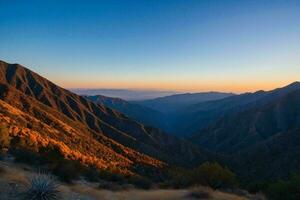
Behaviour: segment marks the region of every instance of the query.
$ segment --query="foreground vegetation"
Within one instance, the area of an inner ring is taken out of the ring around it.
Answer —
[[[155,188],[144,190],[146,189],[138,189],[134,187],[122,188],[116,190],[100,189],[98,183],[93,183],[87,182],[81,179],[69,184],[55,180],[58,185],[56,196],[60,200],[114,200],[184,200],[199,199],[222,200],[237,200],[260,199],[264,198],[258,195],[240,194],[235,194],[218,190],[214,190],[208,187],[199,186],[197,187],[182,189],[161,189]],[[30,180],[40,176],[40,173],[35,173],[33,168],[23,164],[9,163],[0,161],[0,189],[1,199],[10,200],[19,200],[24,198],[23,194],[27,192],[28,187],[32,184]],[[49,186],[51,185],[53,180],[51,178]],[[55,186],[51,191],[56,190]],[[47,182],[50,181],[46,179]]]
[[[168,195],[176,194],[178,197],[178,191],[180,191],[192,198],[207,199],[212,197],[212,190],[220,190],[233,192],[248,197],[250,195],[246,192],[241,192],[238,177],[228,167],[224,167],[216,162],[206,162],[195,168],[188,170],[183,168],[173,167],[169,167],[161,172],[156,172],[144,170],[144,176],[136,175],[123,175],[115,169],[100,170],[92,166],[86,166],[77,161],[65,159],[59,149],[54,146],[49,146],[42,148],[36,153],[30,149],[26,148],[26,141],[16,140],[9,136],[7,127],[0,123],[0,160],[6,158],[8,154],[13,157],[14,162],[26,164],[36,170],[48,171],[57,177],[59,181],[65,184],[73,184],[77,181],[81,180],[85,180],[94,185],[93,189],[114,191],[113,195],[124,194],[116,191],[126,191],[135,189],[151,189],[164,188],[167,193],[175,189],[179,189]],[[293,200],[300,199],[300,175],[293,174],[289,179],[256,183],[251,183],[247,185],[243,184],[243,187],[253,193],[263,192],[267,195],[269,199],[280,200]],[[197,189],[189,190],[188,195],[185,188],[198,188],[201,186],[201,190]],[[6,170],[0,169],[0,173],[4,174]],[[14,148],[8,148],[12,142]],[[207,188],[203,192],[203,186]],[[27,193],[33,192],[29,189]],[[181,196],[182,200],[185,197]]]

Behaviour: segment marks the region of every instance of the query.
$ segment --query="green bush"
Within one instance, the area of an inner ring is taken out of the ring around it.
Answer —
[[[195,184],[199,184],[209,186],[215,189],[222,188],[228,188],[233,187],[237,185],[237,180],[235,174],[226,167],[222,167],[221,165],[216,162],[210,163],[208,161],[192,171],[192,180]]]
[[[238,182],[235,174],[230,170],[226,167],[222,167],[221,165],[216,162],[211,163],[207,162],[192,170],[188,170],[180,168],[173,168],[168,171],[170,181],[167,184],[167,186],[171,186],[176,188],[189,187],[187,186],[200,185],[209,186],[215,189],[222,188],[232,188],[237,186]]]

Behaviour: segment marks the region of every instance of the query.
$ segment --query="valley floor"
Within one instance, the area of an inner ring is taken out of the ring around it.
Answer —
[[[214,191],[209,188],[201,187],[190,189],[172,190],[174,189],[160,189],[144,190],[132,189],[117,191],[113,191],[97,189],[97,185],[81,181],[79,181],[71,185],[60,183],[59,189],[63,200],[194,200],[199,199],[222,200],[260,200],[264,198],[250,195],[246,196],[240,196],[219,191]],[[28,182],[28,178],[36,175],[28,166],[9,163],[0,162],[0,200],[19,200],[21,197],[17,195],[21,193]]]

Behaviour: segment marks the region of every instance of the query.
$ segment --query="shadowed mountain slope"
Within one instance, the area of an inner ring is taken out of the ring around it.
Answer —
[[[194,120],[190,115],[187,108],[188,108],[197,103],[209,101],[226,98],[235,95],[231,93],[209,92],[204,92],[202,93],[193,93],[179,94],[163,97],[158,98],[150,100],[140,101],[134,101],[130,103],[135,104],[155,110],[161,113],[163,113],[163,117],[159,117],[160,121],[164,120],[164,123],[155,126],[162,129],[171,134],[182,136],[187,136],[192,134],[193,129],[194,125],[189,129],[190,122]]]
[[[224,153],[232,153],[256,143],[267,139],[279,133],[295,129],[300,127],[300,89],[299,89],[277,98],[268,100],[268,103],[262,104],[258,103],[254,106],[241,112],[229,113],[200,133],[193,136],[193,141],[197,140],[201,146],[203,146],[211,150]]]
[[[250,180],[279,177],[287,177],[290,173],[299,171],[300,167],[300,94],[299,83],[296,82],[286,87],[269,92],[264,97],[247,108],[245,108],[238,112],[228,113],[206,128],[191,137],[191,140],[210,151],[216,152],[227,155],[233,167],[244,177]]]
[[[300,82],[296,82],[284,87],[269,91],[260,91],[253,93],[248,93],[237,95],[232,96],[218,100],[208,101],[199,103],[188,107],[178,112],[176,120],[177,121],[182,123],[175,123],[174,129],[179,133],[187,133],[186,136],[188,136],[199,133],[203,129],[204,129],[213,123],[217,120],[228,114],[238,113],[243,111],[260,105],[264,105],[285,95],[290,92],[295,90],[300,89]]]

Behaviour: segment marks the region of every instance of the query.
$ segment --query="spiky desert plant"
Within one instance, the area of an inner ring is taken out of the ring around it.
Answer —
[[[26,189],[24,193],[22,193],[23,199],[26,200],[58,200],[60,199],[59,195],[60,191],[58,189],[59,185],[56,182],[53,177],[47,174],[43,174],[39,173],[39,174],[35,176],[31,179],[29,180],[29,184]]]

